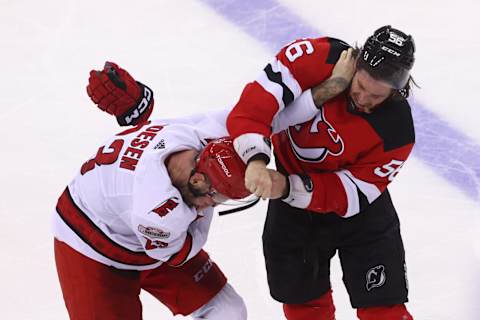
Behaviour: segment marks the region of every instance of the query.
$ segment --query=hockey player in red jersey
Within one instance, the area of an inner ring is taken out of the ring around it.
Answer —
[[[228,110],[178,119],[147,121],[153,107],[153,92],[134,80],[128,73],[114,64],[108,62],[103,71],[92,71],[87,92],[100,108],[116,116],[120,125],[137,125],[109,138],[96,152],[91,159],[85,162],[59,198],[54,217],[54,244],[56,264],[63,295],[70,319],[134,320],[143,318],[139,296],[141,288],[146,290],[171,310],[173,314],[191,315],[192,319],[247,319],[246,309],[242,299],[228,283],[222,271],[202,248],[206,241],[213,213],[213,205],[228,199],[243,198],[251,194],[243,186],[245,164],[240,160],[228,138],[214,139],[226,135],[226,118]]]
[[[343,278],[353,307],[357,309],[358,318],[364,320],[404,320],[413,319],[404,305],[407,300],[407,284],[404,252],[397,215],[386,187],[396,176],[411,152],[414,142],[414,130],[410,107],[406,99],[412,82],[410,71],[413,65],[415,48],[412,37],[389,26],[384,26],[369,37],[362,48],[356,50],[340,40],[327,37],[297,40],[285,46],[267,66],[255,81],[247,85],[227,121],[228,132],[235,138],[234,147],[247,166],[244,186],[259,197],[270,199],[263,237],[264,254],[271,296],[284,304],[284,314],[288,320],[331,320],[335,317],[329,276],[331,259],[338,251],[343,271]],[[272,120],[279,111],[297,119],[298,124],[276,134],[271,131]],[[281,173],[273,179],[266,167],[270,159],[270,140],[273,146],[277,169]],[[310,115],[296,109],[300,105],[309,105]]]

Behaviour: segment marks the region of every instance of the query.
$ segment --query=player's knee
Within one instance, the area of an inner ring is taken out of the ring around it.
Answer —
[[[199,319],[216,320],[247,320],[247,310],[243,300],[233,288],[227,283],[219,293],[206,304],[191,314],[191,317],[195,320]]]
[[[361,308],[357,309],[357,317],[361,320],[413,320],[413,318],[407,310],[404,304],[398,304],[398,305],[379,307]]]
[[[332,296],[332,292],[330,289],[329,291],[317,299],[309,301],[305,303],[301,304],[284,304],[283,308],[285,316],[289,320],[309,320],[313,319],[324,320],[335,320],[335,309]]]

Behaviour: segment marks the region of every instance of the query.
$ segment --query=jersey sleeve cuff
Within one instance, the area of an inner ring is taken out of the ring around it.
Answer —
[[[290,175],[288,177],[289,191],[288,195],[284,198],[282,200],[291,206],[303,209],[308,207],[312,199],[313,191],[313,184],[311,179],[308,176]]]
[[[271,143],[269,139],[260,134],[256,133],[246,133],[248,134],[243,134],[238,137],[234,139],[233,143],[236,151],[244,163],[248,164],[250,161],[260,159],[265,160],[266,164],[270,161],[271,147]]]

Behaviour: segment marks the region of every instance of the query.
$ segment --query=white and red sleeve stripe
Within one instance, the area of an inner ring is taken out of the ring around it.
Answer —
[[[300,97],[303,92],[325,81],[330,75],[341,51],[349,46],[335,39],[325,38],[317,38],[315,39],[301,39],[293,42],[284,47],[264,69],[254,82],[247,84],[242,93],[239,100],[227,118],[227,128],[231,136],[235,139],[239,138],[237,151],[240,155],[249,153],[242,158],[245,162],[260,153],[266,154],[269,150],[265,150],[261,137],[270,138],[272,131],[272,124],[276,116]],[[250,151],[254,149],[258,150],[258,153]],[[251,134],[248,138],[241,136]],[[259,136],[252,136],[251,133]]]

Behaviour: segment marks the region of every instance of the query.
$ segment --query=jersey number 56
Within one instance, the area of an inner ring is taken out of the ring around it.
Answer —
[[[375,168],[374,173],[378,176],[383,178],[388,176],[388,180],[391,181],[393,180],[405,162],[393,159],[388,163],[380,167]]]

